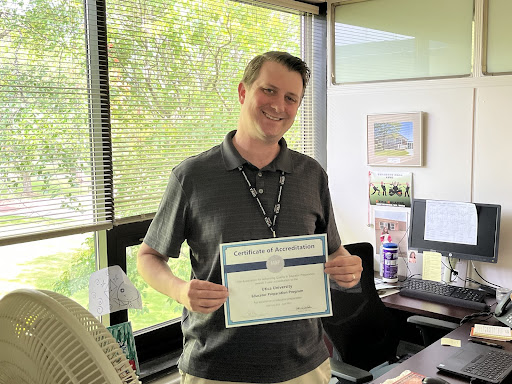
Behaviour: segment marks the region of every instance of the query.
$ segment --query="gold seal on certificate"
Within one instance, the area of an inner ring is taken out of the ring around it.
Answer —
[[[222,283],[228,288],[229,296],[224,306],[226,328],[328,316],[332,315],[331,300],[328,277],[324,272],[324,264],[327,260],[327,239],[325,234],[277,238],[220,244]]]

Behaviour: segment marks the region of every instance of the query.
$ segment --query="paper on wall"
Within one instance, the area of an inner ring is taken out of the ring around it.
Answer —
[[[139,292],[129,279],[122,269],[116,265],[96,271],[90,276],[89,283],[89,311],[95,316],[103,315],[125,309],[133,308],[142,309],[142,300]]]

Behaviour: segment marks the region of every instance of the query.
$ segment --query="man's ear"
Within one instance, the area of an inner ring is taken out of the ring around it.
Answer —
[[[241,82],[240,82],[238,87],[238,91],[239,99],[240,104],[244,104],[245,99],[246,89],[245,85]]]

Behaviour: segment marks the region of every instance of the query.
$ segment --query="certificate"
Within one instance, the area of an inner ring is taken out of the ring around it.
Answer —
[[[327,239],[325,234],[277,238],[220,244],[222,283],[228,288],[229,296],[224,306],[226,328],[311,318],[332,315],[331,299],[328,276],[324,272],[324,264],[327,260]]]

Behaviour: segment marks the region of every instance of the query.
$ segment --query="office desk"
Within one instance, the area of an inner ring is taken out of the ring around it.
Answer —
[[[439,340],[411,357],[385,374],[376,379],[371,383],[379,384],[387,379],[397,377],[405,370],[409,370],[427,376],[437,376],[442,378],[453,384],[465,384],[470,383],[468,379],[461,378],[456,376],[443,373],[437,370],[436,366],[451,355],[456,352],[458,347],[442,346]],[[470,329],[474,322],[468,322],[448,334],[446,337],[461,340],[461,345],[468,343]],[[497,342],[495,343],[503,345],[505,350],[512,351],[512,342]],[[509,376],[504,384],[512,384],[512,376]]]

